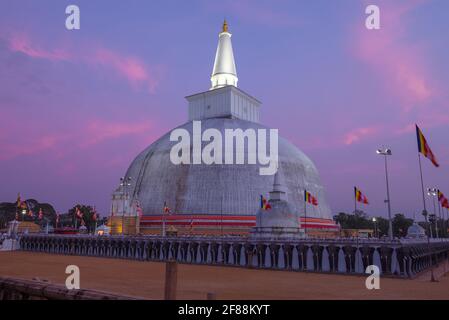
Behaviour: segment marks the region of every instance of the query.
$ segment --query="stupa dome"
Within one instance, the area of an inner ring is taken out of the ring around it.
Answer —
[[[259,175],[259,165],[241,164],[205,165],[207,164],[174,165],[170,160],[170,152],[175,142],[170,141],[169,132],[151,145],[135,158],[126,173],[126,177],[132,177],[130,189],[130,197],[138,199],[145,215],[154,214],[160,215],[165,201],[173,213],[180,214],[243,215],[254,216],[259,208],[259,201],[260,195],[268,195],[273,186],[273,175]],[[324,189],[321,184],[317,169],[310,159],[302,152],[287,140],[280,137],[278,149],[279,165],[282,169],[287,196],[292,207],[298,214],[304,212],[304,190],[308,190],[318,198],[319,206],[307,209],[307,216],[321,218],[331,218],[330,209],[326,201]],[[201,121],[202,129],[214,128],[219,130],[224,137],[224,129],[268,129],[261,124],[237,119],[221,118],[214,118]],[[192,133],[192,121],[179,127]]]

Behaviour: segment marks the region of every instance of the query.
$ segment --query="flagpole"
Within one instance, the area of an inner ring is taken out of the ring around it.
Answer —
[[[304,193],[305,191],[304,200],[304,231],[306,238],[307,236],[307,205],[306,196],[307,192],[305,189]]]
[[[449,214],[447,207],[446,209],[446,214],[444,214],[444,210],[443,209],[444,223],[444,230],[446,234],[446,238],[448,236],[447,233],[447,218]]]
[[[430,233],[432,232],[430,224],[428,222],[428,214],[426,209],[426,205],[424,189],[423,177],[421,159],[420,153],[418,151],[418,155],[420,174],[421,184],[422,190],[423,208],[423,214],[425,217],[426,224],[428,224],[429,232],[427,236],[427,240],[429,255],[430,262],[431,282],[435,282],[436,281],[434,277],[433,266],[433,262],[431,253],[430,242]]]
[[[165,212],[163,214],[163,218],[162,231],[162,235],[164,238],[166,233],[165,228]]]
[[[449,208],[446,207],[445,223],[445,229],[447,234],[448,224],[448,220],[447,220],[449,216]]]
[[[222,240],[224,236],[223,227],[223,194],[221,194],[221,236]]]
[[[435,238],[439,238],[438,220],[438,218],[436,210],[435,195],[432,194],[434,210],[435,220],[435,231],[436,235]]]
[[[422,166],[421,161],[421,157],[419,152],[418,155],[419,163],[420,175],[422,191],[422,195],[424,212],[426,213],[426,218],[427,216],[426,203],[425,199],[425,195],[423,179]]]
[[[441,204],[438,198],[438,216],[440,221],[442,220],[441,217]],[[443,237],[444,231],[444,220],[443,218],[443,223],[440,229],[441,237]],[[438,225],[438,221],[437,219],[437,223]]]

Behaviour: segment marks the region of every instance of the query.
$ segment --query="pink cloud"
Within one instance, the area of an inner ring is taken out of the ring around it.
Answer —
[[[67,61],[71,59],[71,57],[64,49],[46,50],[39,47],[32,43],[26,35],[22,34],[14,34],[9,40],[8,46],[11,51],[15,52],[19,52],[33,58],[45,59],[53,61]]]
[[[397,135],[409,134],[415,132],[415,123],[419,125],[422,128],[428,128],[428,129],[437,127],[441,126],[445,126],[449,125],[449,116],[446,112],[439,110],[430,109],[422,111],[417,117],[415,114],[415,121],[408,120],[409,122],[399,128],[393,128],[393,133]]]
[[[407,33],[408,18],[407,14],[418,6],[424,2],[420,0],[400,4],[389,2],[380,6],[381,18],[381,30],[367,30],[364,25],[360,25],[356,28],[357,32],[355,36],[351,35],[351,43],[355,38],[355,45],[354,52],[356,56],[364,62],[371,66],[374,72],[381,77],[386,89],[401,100],[401,110],[408,111],[435,96],[437,90],[431,80],[430,72],[425,64],[426,58],[424,54],[425,48],[423,44],[412,44],[405,40]]]
[[[155,93],[156,88],[158,84],[156,73],[152,70],[142,61],[137,57],[121,54],[108,49],[97,46],[87,46],[77,54],[69,54],[67,49],[62,48],[50,49],[45,49],[30,40],[29,36],[22,34],[13,34],[8,38],[6,38],[8,45],[10,51],[24,54],[30,58],[41,59],[52,61],[62,61],[74,63],[80,63],[89,65],[100,66],[114,71],[120,76],[126,79],[131,85],[135,89],[143,87],[151,93]]]
[[[48,132],[48,128],[38,123],[29,124],[24,126],[22,122],[16,122],[17,116],[13,114],[2,113],[0,128],[0,161],[30,156],[41,155],[51,152],[53,158],[64,159],[77,150],[89,148],[99,145],[107,141],[116,139],[132,135],[141,136],[133,141],[146,145],[149,135],[156,128],[148,121],[140,121],[132,122],[93,120],[88,122],[73,129],[66,128],[65,133],[55,132]]]
[[[96,65],[100,65],[112,68],[114,70],[119,74],[123,76],[134,86],[144,83],[150,92],[154,94],[158,82],[153,76],[148,67],[138,58],[129,56],[124,56],[107,49],[101,48],[96,50],[94,54],[86,57],[86,62]]]
[[[152,126],[148,121],[132,123],[112,122],[107,122],[99,120],[95,120],[88,123],[85,129],[85,133],[83,141],[79,146],[85,147],[97,144],[110,139],[115,139],[124,136],[129,135],[133,135],[142,134],[151,130]]]
[[[61,140],[58,136],[49,135],[45,135],[34,139],[32,138],[25,141],[16,140],[11,143],[2,143],[1,146],[2,151],[0,154],[0,160],[6,160],[24,156],[30,156],[34,154],[43,152],[52,148]]]
[[[343,139],[343,143],[346,145],[351,145],[358,142],[362,141],[362,140],[375,135],[380,131],[377,127],[361,127],[363,128],[358,128],[345,134]]]

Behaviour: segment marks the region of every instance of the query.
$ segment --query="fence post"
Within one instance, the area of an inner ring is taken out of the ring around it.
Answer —
[[[206,298],[208,300],[216,300],[216,294],[211,292],[208,292]]]
[[[176,300],[177,280],[177,262],[175,261],[169,261],[166,263],[165,284],[165,292],[164,299],[167,300]]]

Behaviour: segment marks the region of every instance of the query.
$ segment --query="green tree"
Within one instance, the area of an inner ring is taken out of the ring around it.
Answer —
[[[341,212],[337,215],[334,216],[334,221],[335,221],[340,224],[340,226],[344,229],[368,229],[373,228],[373,224],[372,222],[363,211],[358,210],[353,214],[349,214],[342,212]]]
[[[407,235],[407,231],[409,227],[413,224],[413,219],[406,218],[403,214],[399,213],[395,215],[393,219],[392,218],[393,229],[393,233],[394,237],[404,237]]]
[[[378,236],[380,237],[384,236],[388,236],[389,223],[388,219],[381,217],[376,217],[376,221]],[[374,227],[374,221],[373,223],[373,229]]]
[[[73,226],[75,223],[78,227],[80,226],[83,221],[88,230],[88,232],[90,232],[94,231],[96,222],[94,218],[94,215],[95,211],[93,207],[88,205],[82,205],[78,204],[72,208],[68,211],[68,215]],[[76,213],[78,207],[79,209],[82,214],[82,218],[78,217]]]

